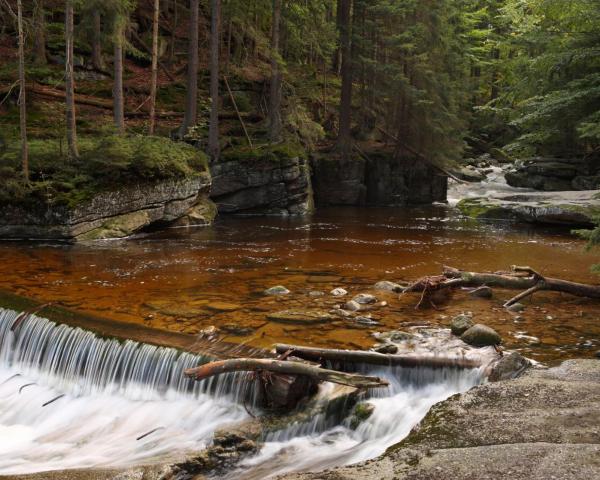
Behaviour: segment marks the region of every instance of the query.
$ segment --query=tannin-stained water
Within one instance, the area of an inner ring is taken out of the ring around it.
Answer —
[[[246,377],[235,374],[195,383],[183,376],[183,369],[204,362],[206,358],[134,342],[121,343],[101,338],[83,330],[55,324],[37,316],[29,317],[19,323],[17,312],[0,309],[0,475],[85,467],[119,467],[160,462],[171,463],[183,455],[202,449],[211,438],[215,429],[249,418],[242,404]],[[368,399],[375,407],[373,415],[353,430],[347,419],[335,426],[321,413],[304,424],[293,424],[284,430],[270,433],[259,455],[247,459],[239,470],[231,473],[228,478],[267,479],[284,472],[307,470],[348,463],[374,457],[405,436],[433,404],[482,381],[481,370],[406,368],[381,368],[364,371],[389,378],[390,388],[370,393]],[[326,383],[321,386],[320,399],[324,402],[333,386]]]
[[[565,358],[592,355],[600,346],[599,302],[550,293],[536,294],[521,314],[507,312],[500,305],[516,291],[496,291],[494,300],[472,299],[459,291],[439,310],[414,310],[419,296],[373,292],[390,306],[369,313],[379,325],[364,325],[350,319],[341,319],[325,324],[282,324],[266,319],[269,313],[287,309],[317,309],[326,311],[346,300],[327,294],[333,287],[344,287],[352,294],[367,291],[379,280],[411,280],[427,274],[440,274],[443,264],[474,271],[506,270],[513,264],[528,265],[549,276],[585,282],[599,281],[588,269],[599,258],[596,252],[585,252],[585,243],[569,234],[568,230],[503,223],[478,223],[460,216],[453,207],[436,206],[425,208],[323,208],[309,218],[221,217],[212,228],[176,229],[119,240],[82,245],[11,242],[0,243],[0,288],[47,301],[57,301],[72,308],[119,320],[193,334],[212,325],[218,326],[226,340],[265,347],[279,341],[347,348],[364,348],[373,345],[372,332],[393,329],[409,329],[414,326],[446,326],[452,316],[464,311],[473,311],[476,321],[490,325],[502,334],[506,346],[541,361],[555,361]],[[261,293],[264,289],[281,283],[293,292],[285,297],[266,297]],[[313,291],[325,292],[322,297],[308,294]]]

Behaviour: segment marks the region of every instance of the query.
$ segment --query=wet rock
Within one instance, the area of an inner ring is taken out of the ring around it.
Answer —
[[[503,356],[493,367],[488,378],[491,381],[500,381],[515,378],[518,376],[531,366],[531,362],[517,352],[513,352]]]
[[[383,291],[388,291],[398,293],[402,292],[404,288],[402,285],[393,282],[387,281],[379,281],[374,285],[374,289],[376,290]]]
[[[461,335],[461,339],[466,343],[478,347],[497,345],[501,343],[501,338],[497,332],[490,327],[480,324],[475,324],[467,330]]]
[[[455,169],[452,172],[454,175],[462,180],[469,182],[479,182],[483,181],[486,177],[485,173],[474,167],[470,165],[466,166]]]
[[[374,349],[376,352],[384,354],[395,354],[398,352],[398,348],[396,345],[392,344],[386,344],[379,346]]]
[[[354,317],[355,313],[350,311],[349,311],[339,308],[330,310],[331,315],[336,315],[343,318],[350,318]]]
[[[286,295],[290,293],[290,289],[289,291],[285,286],[279,285],[277,286],[271,287],[265,290],[264,293],[266,295]]]
[[[493,296],[493,292],[491,288],[486,286],[484,286],[477,288],[469,293],[470,298],[471,297],[478,298],[491,299]]]
[[[525,310],[525,306],[522,304],[517,302],[505,308],[509,311],[512,312],[521,312]]]
[[[362,293],[357,295],[351,300],[361,305],[373,304],[377,302],[377,299],[374,295]]]
[[[372,404],[367,402],[356,404],[350,419],[350,425],[352,429],[356,429],[359,425],[365,421],[370,418],[375,410],[375,406]]]
[[[467,198],[460,201],[457,206],[463,214],[477,219],[491,219],[516,220],[530,223],[551,224],[575,226],[590,226],[594,224],[594,219],[600,212],[600,199],[595,191],[561,191],[549,193],[545,192],[504,193],[486,197]]]
[[[356,322],[365,325],[378,325],[381,323],[377,321],[370,317],[364,316],[358,316],[354,318]]]
[[[361,309],[361,305],[357,302],[354,300],[350,300],[343,305],[343,309],[348,311],[355,312],[360,310]]]
[[[339,288],[335,288],[329,293],[334,296],[344,296],[348,294],[348,293],[345,289],[338,287]]]
[[[311,297],[320,297],[324,296],[324,292],[320,291],[311,291],[307,294]]]
[[[273,313],[267,315],[267,319],[278,323],[297,324],[317,324],[330,322],[336,318],[331,314],[326,312],[315,310],[285,310]]]
[[[598,351],[595,353],[595,357],[599,359],[600,359],[600,351]]]
[[[211,302],[207,304],[205,308],[217,312],[230,312],[238,310],[242,307],[240,305],[224,302],[215,301],[217,302]]]
[[[474,323],[471,314],[462,313],[452,319],[450,326],[452,333],[457,336],[461,336],[465,331],[474,326]]]
[[[225,332],[231,335],[238,336],[245,336],[253,333],[255,329],[251,327],[247,327],[232,323],[221,325],[220,329]]]

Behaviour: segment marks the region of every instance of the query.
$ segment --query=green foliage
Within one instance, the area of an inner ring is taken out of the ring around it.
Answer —
[[[587,248],[589,250],[600,247],[600,216],[596,220],[597,226],[593,229],[578,230],[574,230],[573,233],[588,241]],[[591,267],[592,271],[600,275],[600,264],[596,264]]]
[[[5,180],[0,188],[0,202],[6,202],[22,204],[37,204],[41,202],[53,205],[66,205],[73,206],[101,191],[115,189],[124,185],[195,176],[207,169],[207,160],[204,154],[188,144],[173,142],[165,138],[142,136],[114,136],[101,137],[83,137],[79,139],[80,158],[73,160],[67,160],[66,146],[59,140],[34,140],[30,142],[30,159],[31,183],[25,183],[20,173],[20,160],[19,147],[17,143],[10,144],[6,150],[0,157],[0,172]]]

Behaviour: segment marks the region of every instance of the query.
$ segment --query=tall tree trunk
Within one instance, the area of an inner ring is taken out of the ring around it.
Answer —
[[[280,140],[282,128],[281,107],[281,82],[280,59],[279,46],[280,34],[281,0],[273,0],[272,4],[273,8],[271,46],[271,70],[270,93],[269,118],[269,137],[271,142],[276,142]]]
[[[187,85],[185,111],[182,128],[182,136],[187,134],[189,128],[195,125],[197,121],[197,104],[198,76],[198,33],[199,11],[199,0],[190,0],[190,26],[189,35],[188,58]]]
[[[173,18],[171,24],[171,38],[169,54],[169,62],[171,63],[174,61],[175,57],[176,36],[176,32],[178,24],[178,11],[177,0],[172,0],[173,8]]]
[[[150,101],[150,108],[149,131],[150,135],[154,134],[155,128],[155,110],[156,98],[157,82],[158,60],[158,30],[159,24],[160,0],[154,0],[153,32],[152,43],[152,57],[151,78]]]
[[[91,59],[93,67],[97,70],[103,71],[105,68],[104,61],[102,53],[101,28],[102,28],[101,21],[101,14],[99,10],[95,9],[93,13],[93,25],[91,47]]]
[[[44,65],[47,63],[45,27],[45,19],[44,0],[38,0],[34,12],[34,62],[39,65]]]
[[[65,89],[66,111],[66,125],[68,149],[68,154],[70,158],[77,158],[79,155],[77,144],[76,119],[74,95],[73,49],[74,39],[73,0],[66,0],[65,23],[65,41],[66,45],[65,62]]]
[[[340,14],[340,38],[342,57],[342,63],[341,67],[342,81],[340,104],[339,123],[339,128],[337,144],[337,148],[345,157],[351,153],[351,113],[352,91],[352,79],[353,73],[352,69],[351,46],[351,20],[352,0],[340,0],[339,4],[341,9]]]
[[[219,32],[220,10],[220,0],[211,0],[211,22],[210,45],[210,89],[211,103],[208,150],[209,155],[212,162],[218,161],[220,151],[219,144],[218,118],[219,98]]]
[[[124,110],[123,77],[123,39],[124,25],[122,19],[117,19],[116,22],[114,36],[114,71],[113,94],[113,108],[114,122],[118,133],[123,134],[125,129]]]
[[[25,63],[24,40],[23,25],[22,0],[17,0],[17,7],[18,41],[19,69],[19,84],[20,88],[19,95],[20,117],[21,154],[22,168],[23,176],[27,182],[29,179],[29,169],[28,152],[27,129],[26,96],[25,73]]]

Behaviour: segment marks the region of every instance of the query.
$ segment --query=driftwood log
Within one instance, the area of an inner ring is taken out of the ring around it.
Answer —
[[[375,388],[389,386],[389,381],[378,377],[340,372],[321,368],[317,366],[301,362],[269,359],[239,358],[212,362],[193,368],[185,370],[185,375],[196,380],[201,380],[220,374],[243,371],[252,372],[261,371],[270,372],[278,374],[306,376],[321,381],[325,381],[360,388]]]
[[[539,291],[552,291],[566,293],[576,296],[600,299],[600,285],[583,284],[544,276],[530,267],[524,266],[512,266],[510,272],[481,273],[464,271],[450,267],[444,267],[443,275],[422,278],[407,287],[403,292],[422,292],[421,300],[417,306],[421,306],[426,295],[439,290],[463,287],[479,287],[483,286],[524,290],[522,292],[505,302],[503,306],[508,307],[521,300]]]
[[[307,360],[316,361],[323,361],[323,360],[365,364],[372,365],[414,367],[441,368],[450,368],[454,367],[463,368],[475,368],[481,366],[480,362],[474,360],[461,357],[451,358],[447,357],[427,356],[406,355],[386,354],[376,352],[355,350],[327,349],[284,344],[275,344],[276,353],[282,353],[291,351],[294,356]]]

